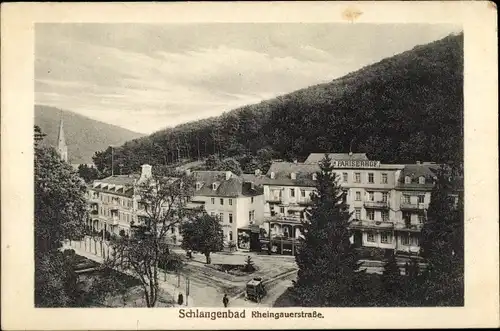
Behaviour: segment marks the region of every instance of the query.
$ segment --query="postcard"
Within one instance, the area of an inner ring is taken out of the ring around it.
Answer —
[[[484,1],[410,2],[300,2],[70,3],[3,3],[2,9],[2,330],[285,329],[499,327],[497,56],[496,4]]]

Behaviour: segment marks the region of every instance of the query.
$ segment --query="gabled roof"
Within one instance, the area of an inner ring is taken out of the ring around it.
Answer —
[[[263,194],[263,190],[255,185],[253,186],[247,183],[244,178],[238,176],[231,172],[221,171],[193,171],[192,173],[197,183],[202,185],[201,188],[195,191],[194,195],[221,197],[224,197],[253,196]],[[230,178],[226,180],[226,173],[230,173]],[[216,186],[215,191],[212,186],[215,182]]]
[[[284,162],[273,162],[270,167],[266,175],[262,181],[264,184],[279,185],[292,185],[310,187],[315,187],[316,182],[313,178],[313,174],[319,172],[320,168],[318,164],[311,163],[311,164]],[[295,173],[297,179],[291,179],[291,174]],[[274,173],[274,179],[271,178],[271,173]]]
[[[349,153],[328,153],[329,157],[333,160],[364,160],[368,161],[369,160],[365,153],[352,153],[350,156]],[[308,157],[308,158],[303,162],[308,164],[321,162],[325,155],[325,153],[311,153]]]
[[[93,183],[101,183],[118,185],[122,185],[124,186],[129,185],[133,185],[135,180],[139,180],[140,176],[136,174],[131,174],[133,175],[120,175],[110,176],[103,179],[93,181],[95,182]]]
[[[409,189],[407,190],[424,189],[429,190],[433,188],[434,184],[434,178],[436,175],[434,171],[438,169],[440,165],[438,164],[406,164],[402,170],[397,185],[397,189]],[[425,184],[419,184],[419,178],[424,176],[425,180]],[[405,178],[410,176],[411,180],[410,184],[405,183]]]

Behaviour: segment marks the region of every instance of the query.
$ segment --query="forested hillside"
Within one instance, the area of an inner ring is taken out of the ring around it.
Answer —
[[[123,128],[97,121],[75,113],[48,106],[40,105],[35,105],[35,122],[47,136],[44,140],[44,144],[56,146],[57,142],[59,126],[62,111],[64,122],[64,130],[67,146],[68,144],[68,155],[70,163],[91,163],[95,152],[103,149],[112,144],[122,144],[127,141],[142,136],[142,134],[130,131]]]
[[[366,152],[370,158],[387,162],[404,162],[427,161],[443,162],[461,160],[463,155],[463,35],[452,35],[441,40],[418,47],[361,69],[329,83],[313,86],[276,98],[225,113],[221,116],[188,123],[128,142],[115,152],[115,157],[123,166],[123,171],[134,171],[143,163],[160,164],[171,163],[180,157],[190,159],[216,154],[238,159],[246,172],[259,165],[251,160],[258,154],[272,155],[278,158],[303,160],[310,152],[347,152],[351,145],[354,152]],[[99,167],[110,164],[109,149],[94,158]]]

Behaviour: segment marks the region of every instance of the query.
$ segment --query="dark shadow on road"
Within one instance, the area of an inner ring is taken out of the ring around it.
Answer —
[[[293,287],[289,287],[284,293],[274,302],[273,307],[297,307],[297,306],[294,302],[292,294],[292,291]]]

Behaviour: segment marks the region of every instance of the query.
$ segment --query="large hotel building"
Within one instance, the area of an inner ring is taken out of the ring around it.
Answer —
[[[414,164],[382,164],[378,161],[369,160],[365,154],[330,154],[338,181],[346,192],[346,202],[352,215],[353,242],[359,246],[382,248],[411,253],[419,253],[419,235],[426,216],[434,181],[433,168],[438,168],[436,164],[428,162],[418,162]],[[293,162],[274,162],[267,173],[260,180],[264,185],[265,213],[265,221],[263,225],[271,238],[298,238],[301,234],[303,220],[308,218],[305,209],[310,202],[310,194],[315,189],[316,173],[320,170],[319,163],[325,154],[311,154],[303,163]]]
[[[310,202],[310,194],[314,191],[316,183],[316,173],[320,170],[319,163],[325,154],[311,154],[303,163],[274,161],[265,175],[257,171],[253,174],[236,175],[228,171],[187,171],[195,178],[196,186],[194,196],[190,198],[188,208],[201,207],[205,212],[218,217],[223,224],[226,245],[233,243],[240,250],[268,248],[271,241],[271,250],[284,254],[294,254],[296,243],[302,232],[302,221],[308,218],[306,209]],[[346,202],[352,215],[351,227],[353,231],[352,241],[359,246],[380,248],[415,254],[419,252],[419,234],[425,221],[434,179],[433,169],[439,166],[429,162],[417,162],[413,164],[384,164],[367,158],[366,153],[330,154],[338,181],[346,192]],[[131,221],[137,222],[144,215],[134,189],[140,179],[151,175],[151,166],[144,164],[141,175],[126,175],[114,176],[95,181],[89,189],[88,197],[91,208],[91,217],[88,224],[89,229],[117,235],[129,234]],[[181,240],[179,229],[175,227],[169,235],[169,240],[176,245]]]

